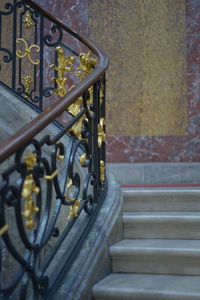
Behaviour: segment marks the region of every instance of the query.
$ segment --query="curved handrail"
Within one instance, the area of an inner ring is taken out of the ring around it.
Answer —
[[[52,121],[56,118],[68,107],[93,84],[97,81],[97,80],[105,71],[108,67],[109,63],[109,59],[103,51],[86,38],[82,36],[75,31],[58,20],[39,6],[30,0],[26,0],[25,2],[33,7],[50,20],[61,27],[87,46],[91,51],[97,55],[98,59],[98,63],[93,71],[81,82],[63,99],[57,101],[52,105],[48,107],[45,111],[41,113],[29,123],[24,126],[19,130],[12,136],[5,140],[0,144],[0,162],[4,161],[4,160],[10,156],[26,143],[30,139],[32,138],[44,128]]]
[[[13,1],[14,5],[5,4],[4,10],[9,10],[6,16],[11,14],[13,27],[12,38],[12,46],[3,57],[5,63],[9,62],[9,54],[11,61],[11,73],[12,83],[2,82],[9,89],[21,96],[21,100],[26,102],[40,112],[35,118],[24,126],[13,135],[0,144],[0,162],[4,161],[12,155],[12,159],[3,164],[0,187],[0,236],[17,267],[13,277],[6,273],[6,269],[0,266],[0,273],[8,282],[5,286],[1,285],[0,294],[7,298],[19,292],[20,298],[25,299],[31,291],[35,299],[49,299],[56,290],[63,275],[69,271],[85,241],[93,225],[106,197],[108,184],[106,175],[105,140],[105,92],[106,88],[105,74],[109,61],[105,53],[87,39],[59,21],[31,0],[22,1]],[[40,54],[36,54],[40,61],[39,66],[35,67],[36,60],[31,62],[31,58],[35,58],[34,53],[26,57],[34,67],[33,72],[26,70],[22,72],[23,63],[20,49],[29,53],[31,48],[39,46]],[[45,130],[47,126],[64,112],[67,112],[67,124],[60,128],[59,132],[51,127]],[[61,97],[43,111],[43,101],[55,94]],[[23,33],[33,34],[29,30],[32,26],[35,35],[32,40]],[[53,78],[45,77],[48,69],[54,69],[51,73]],[[68,38],[68,34],[79,42],[74,44]],[[65,73],[73,71],[72,79]],[[50,250],[46,248],[49,242],[53,244]],[[28,46],[17,45],[19,40]],[[80,53],[88,47],[89,53]],[[68,51],[73,53],[76,57],[68,55]],[[5,11],[0,11],[0,16],[5,15]],[[42,135],[35,136],[43,130]],[[81,46],[77,52],[80,41]],[[15,229],[17,238],[15,239]]]

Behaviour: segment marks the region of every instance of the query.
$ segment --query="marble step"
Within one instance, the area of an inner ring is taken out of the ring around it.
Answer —
[[[123,198],[123,211],[127,212],[130,211],[200,211],[200,188],[194,187],[189,188],[189,187],[161,187],[157,188],[122,188]]]
[[[2,141],[7,138],[11,136],[23,126],[28,123],[34,118],[38,115],[32,108],[21,101],[10,91],[1,85],[0,86],[0,103],[1,107],[0,112],[0,141]]]
[[[110,253],[112,258],[113,272],[132,273],[142,273],[165,274],[175,274],[196,275],[200,275],[200,240],[157,239],[125,239],[110,247]]]
[[[174,238],[179,239],[200,239],[200,212],[193,212],[195,211],[187,212],[185,211],[181,212],[177,211],[173,212],[169,211],[156,211],[154,212],[151,211],[147,212],[123,212],[123,218],[124,238],[126,239],[133,238],[137,239],[148,238],[165,238],[170,239]]]
[[[200,276],[189,276],[167,275],[138,274],[112,274],[96,284],[93,288],[93,295],[95,300],[162,300],[200,300]]]

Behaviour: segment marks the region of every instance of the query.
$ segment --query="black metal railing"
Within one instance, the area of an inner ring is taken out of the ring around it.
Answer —
[[[63,274],[68,271],[88,234],[106,195],[105,150],[105,71],[108,66],[108,60],[104,53],[87,40],[57,20],[31,1],[6,0],[0,8],[0,48],[1,82],[4,87],[10,90],[17,96],[16,101],[22,100],[37,110],[38,116],[0,144],[0,154],[2,177],[0,188],[0,295],[5,299],[30,299],[49,298]],[[65,119],[63,124],[58,122]]]
[[[54,51],[56,47],[61,47],[67,57],[65,73],[71,73],[75,68],[79,66],[79,54],[89,50],[85,44],[71,35],[71,32],[64,30],[60,24],[56,24],[51,19],[40,13],[25,1],[15,0],[9,1],[1,0],[0,23],[0,30],[1,34],[0,43],[0,54],[2,58],[1,70],[4,75],[1,81],[26,100],[41,109],[45,108],[51,101],[52,96],[55,98],[54,90],[56,90],[57,86],[61,85],[63,89],[58,94],[58,96],[64,96],[69,88],[73,84],[77,83],[79,76],[75,76],[75,74],[71,74],[64,87],[64,82],[60,82],[56,81],[58,70],[52,66],[57,64],[58,51]]]

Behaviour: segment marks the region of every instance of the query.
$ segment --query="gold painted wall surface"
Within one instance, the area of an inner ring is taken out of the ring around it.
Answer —
[[[188,124],[188,118],[186,96],[186,82],[185,78],[186,70],[185,14],[185,0],[89,0],[89,13],[90,37],[107,52],[111,60],[111,64],[108,73],[107,103],[108,135],[145,136],[170,136],[185,135]]]

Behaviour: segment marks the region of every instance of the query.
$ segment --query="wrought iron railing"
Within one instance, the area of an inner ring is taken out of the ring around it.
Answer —
[[[37,110],[38,116],[0,144],[0,155],[2,174],[0,189],[0,296],[4,299],[30,299],[49,298],[62,276],[70,267],[93,223],[106,195],[105,152],[105,71],[108,66],[108,60],[104,53],[87,40],[59,21],[29,0],[3,0],[0,5],[0,46],[1,84],[20,98],[15,101],[22,100]]]

